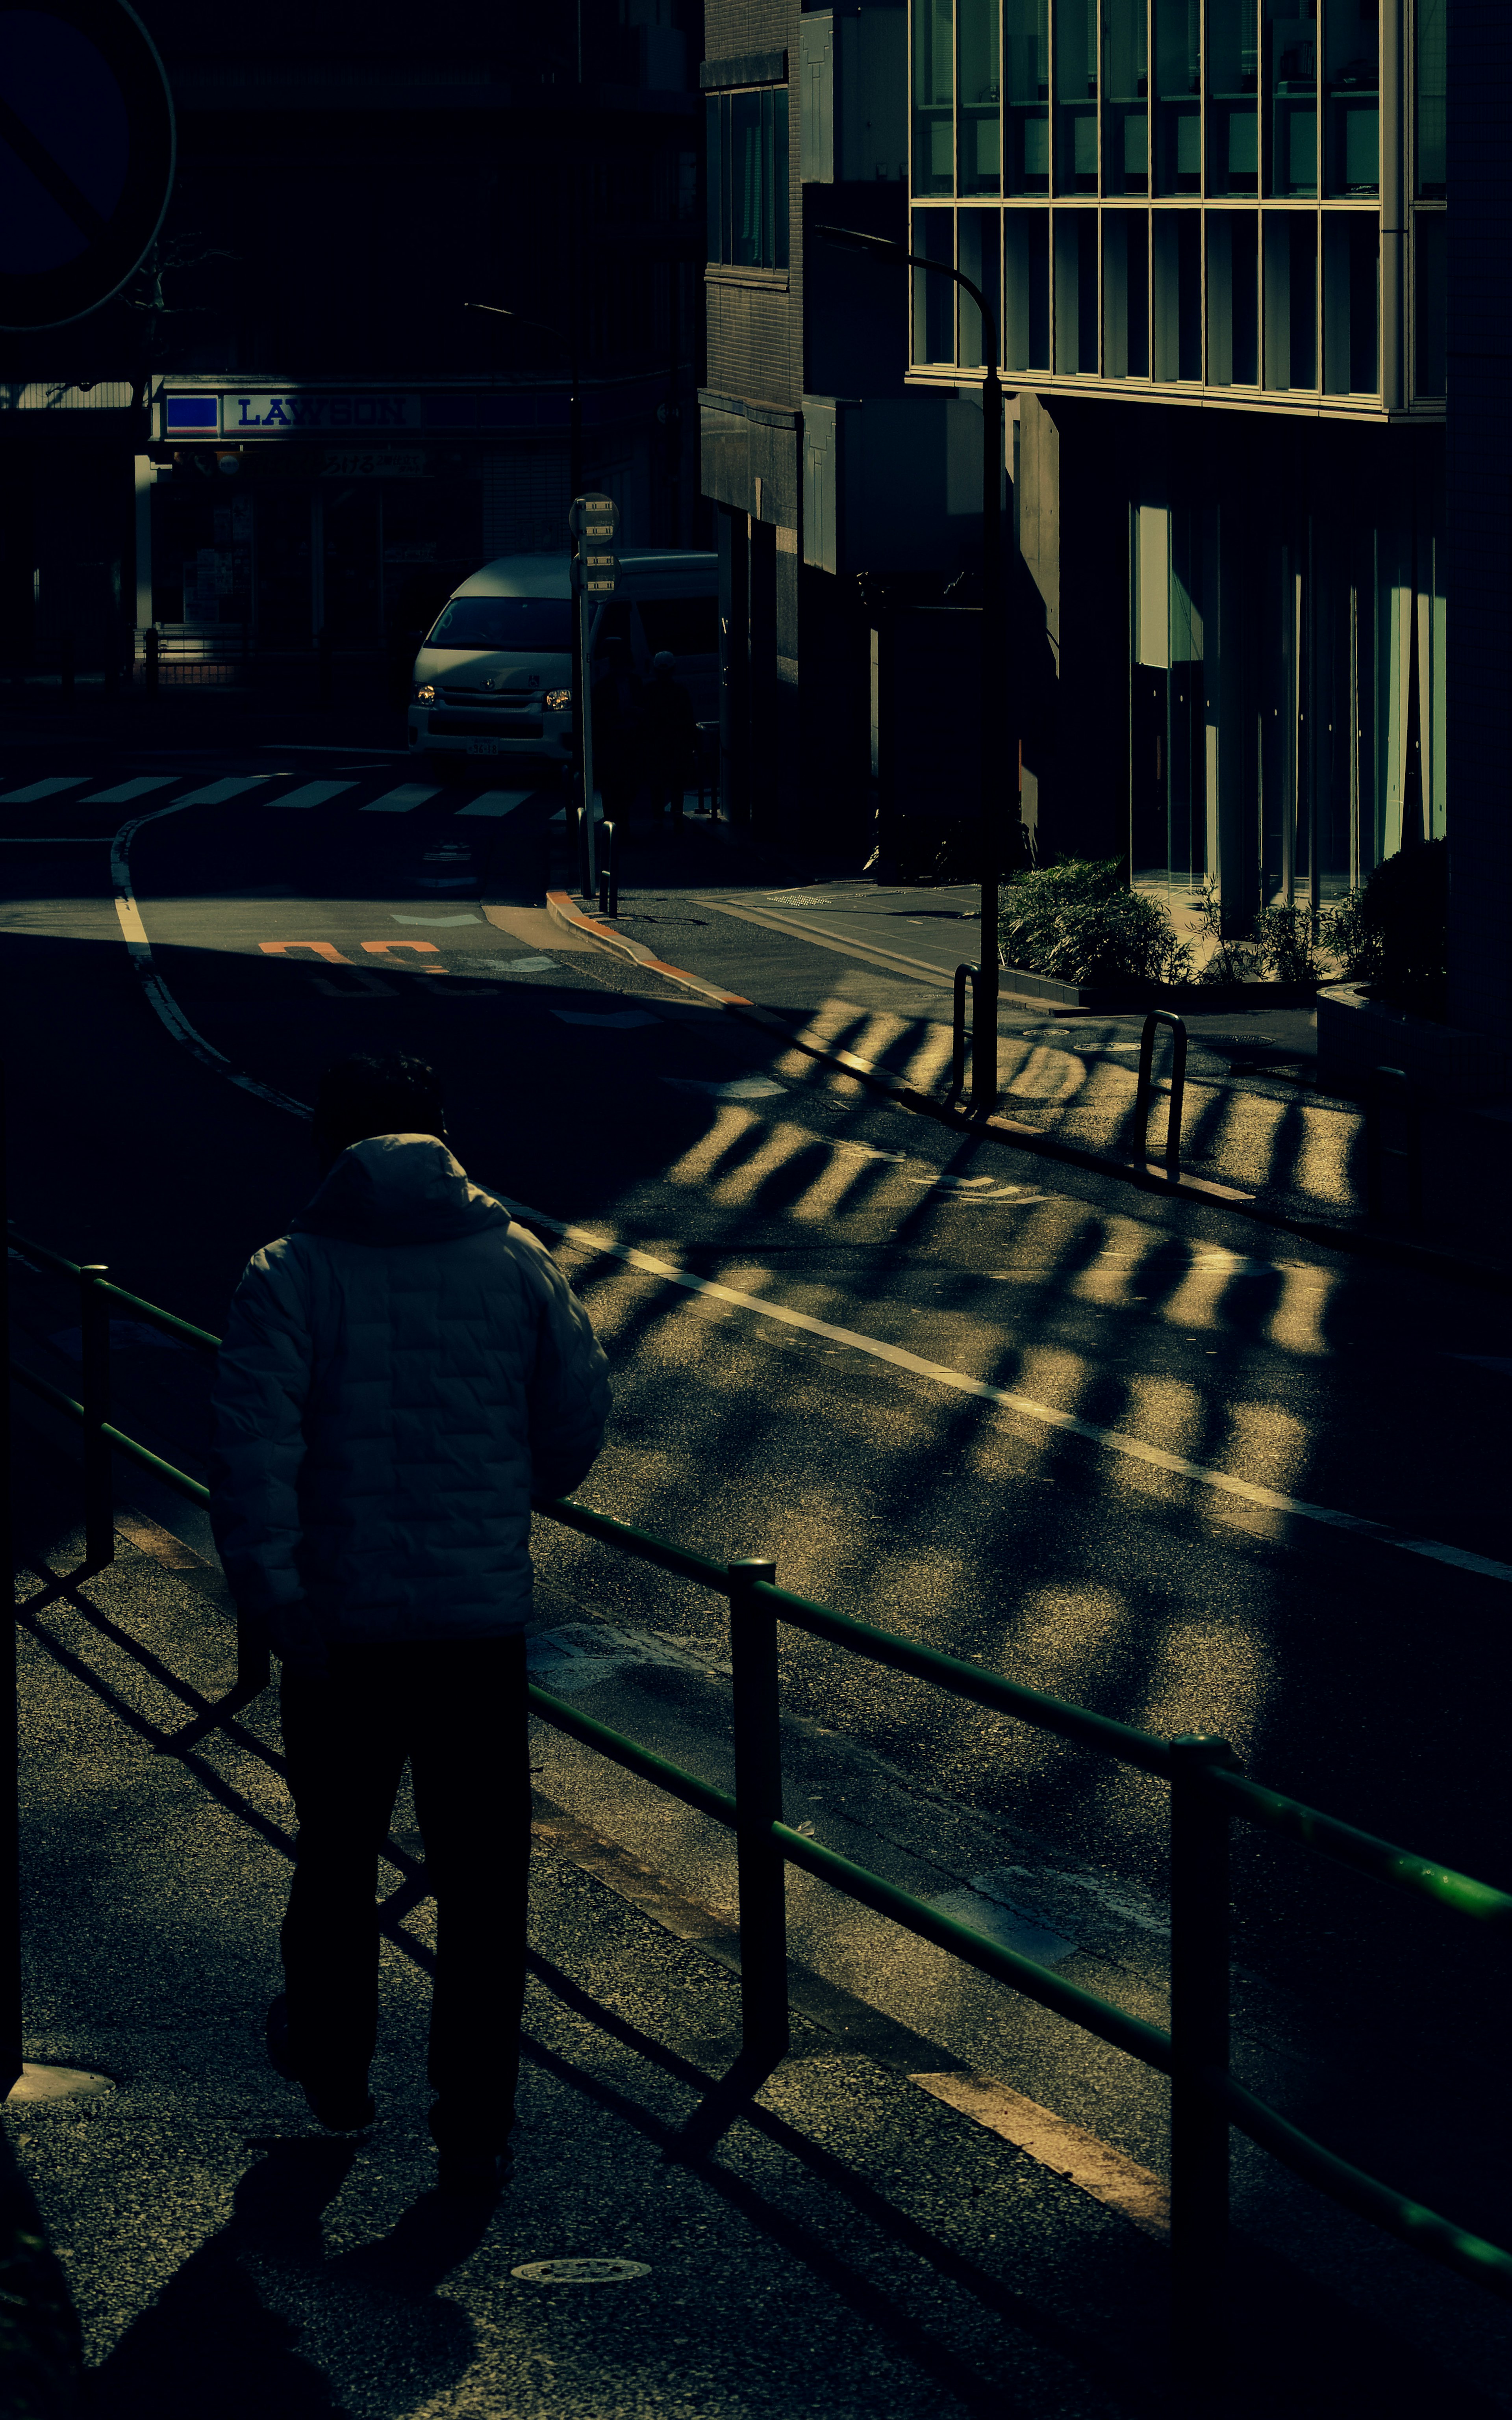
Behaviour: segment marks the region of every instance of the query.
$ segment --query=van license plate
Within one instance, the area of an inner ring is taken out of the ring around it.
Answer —
[[[471,740],[468,752],[471,756],[494,756],[501,752],[503,743],[498,739],[486,739]]]

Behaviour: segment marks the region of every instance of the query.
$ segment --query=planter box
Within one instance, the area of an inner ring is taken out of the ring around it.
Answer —
[[[1488,1038],[1386,1006],[1351,985],[1335,985],[1318,993],[1318,1079],[1320,1089],[1358,1096],[1365,1094],[1371,1073],[1381,1065],[1402,1069],[1421,1094],[1435,1099],[1493,1098],[1506,1093],[1512,1083],[1512,1054]]]
[[[1103,1014],[1120,1014],[1160,1008],[1185,1015],[1211,1012],[1222,1014],[1243,1009],[1271,1010],[1310,1005],[1319,993],[1318,983],[1284,984],[1264,981],[1221,985],[1190,984],[1172,985],[1134,981],[1119,985],[1077,986],[1026,970],[1006,967],[1000,973],[1000,997]]]

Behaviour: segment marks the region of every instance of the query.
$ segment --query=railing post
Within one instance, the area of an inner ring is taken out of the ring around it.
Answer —
[[[1221,2411],[1225,2391],[1225,2306],[1228,2218],[1228,2118],[1202,2082],[1203,2070],[1227,2070],[1229,2018],[1229,1816],[1204,1785],[1208,1771],[1235,1761],[1227,1742],[1215,1735],[1186,1735],[1172,1739],[1170,2006],[1173,2063],[1171,2081],[1171,2355],[1175,2410],[1186,2420]]]
[[[1148,1121],[1152,1089],[1153,1041],[1158,1025],[1168,1026],[1174,1040],[1165,1155],[1166,1178],[1173,1184],[1179,1180],[1187,1047],[1185,1021],[1174,1013],[1157,1010],[1148,1013],[1142,1027],[1134,1114],[1134,1123],[1140,1162],[1148,1162]]]
[[[754,1596],[757,1582],[776,1582],[776,1563],[764,1559],[740,1559],[728,1566],[732,1648],[743,2039],[744,2056],[769,2068],[786,2054],[789,2039],[784,1858],[770,1837],[770,1825],[783,1816],[776,1614]]]
[[[0,2101],[5,2098],[23,2072],[23,1987],[22,1982],[19,1776],[19,1724],[9,1420],[8,1275],[0,1293],[0,1352],[7,1379],[0,1396],[0,1550],[8,1608],[0,1670]],[[0,1068],[0,1221],[7,1210],[3,1075]]]
[[[82,1361],[82,1401],[85,1417],[84,1447],[86,1559],[92,1569],[113,1561],[115,1546],[112,1450],[102,1429],[109,1417],[110,1322],[107,1299],[99,1289],[108,1275],[107,1264],[85,1264],[80,1268]]]
[[[964,1089],[965,1036],[965,996],[968,981],[971,986],[973,1005],[973,1046],[975,1050],[979,968],[976,964],[964,963],[957,966],[953,982],[951,1099],[958,1097]]]

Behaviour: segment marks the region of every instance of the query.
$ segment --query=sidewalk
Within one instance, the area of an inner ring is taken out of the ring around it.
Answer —
[[[950,1083],[953,970],[980,956],[979,892],[971,886],[895,889],[803,867],[728,829],[690,818],[680,839],[634,844],[623,853],[615,931],[658,958],[776,1016],[808,1051],[849,1052],[943,1104]],[[1180,1166],[1195,1178],[1250,1194],[1262,1213],[1356,1231],[1367,1227],[1365,1124],[1361,1104],[1317,1089],[1315,1010],[1286,1006],[1187,1011],[1188,1050]],[[1170,1044],[1157,1037],[1157,1089],[1142,1153],[1133,1119],[1142,1015],[1070,1010],[1004,990],[999,1004],[1000,1114],[1071,1147],[1126,1163],[1163,1153]],[[1502,1103],[1430,1105],[1422,1113],[1423,1242],[1483,1262],[1512,1263],[1512,1120]],[[1386,1233],[1410,1236],[1404,1167],[1390,1159]],[[570,884],[574,911],[597,918]]]

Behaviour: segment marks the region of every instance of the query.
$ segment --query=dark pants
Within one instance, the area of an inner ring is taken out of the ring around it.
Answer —
[[[427,2069],[439,2098],[430,2121],[439,2143],[475,2149],[501,2149],[513,2119],[523,1990],[531,1810],[524,1642],[521,1637],[333,1647],[324,1680],[285,1672],[281,1689],[284,1743],[299,1825],[296,1869],[282,1936],[291,2048],[305,2080],[344,2088],[361,2083],[375,2051],[378,2017],[377,1863],[408,1758],[439,1929]]]

